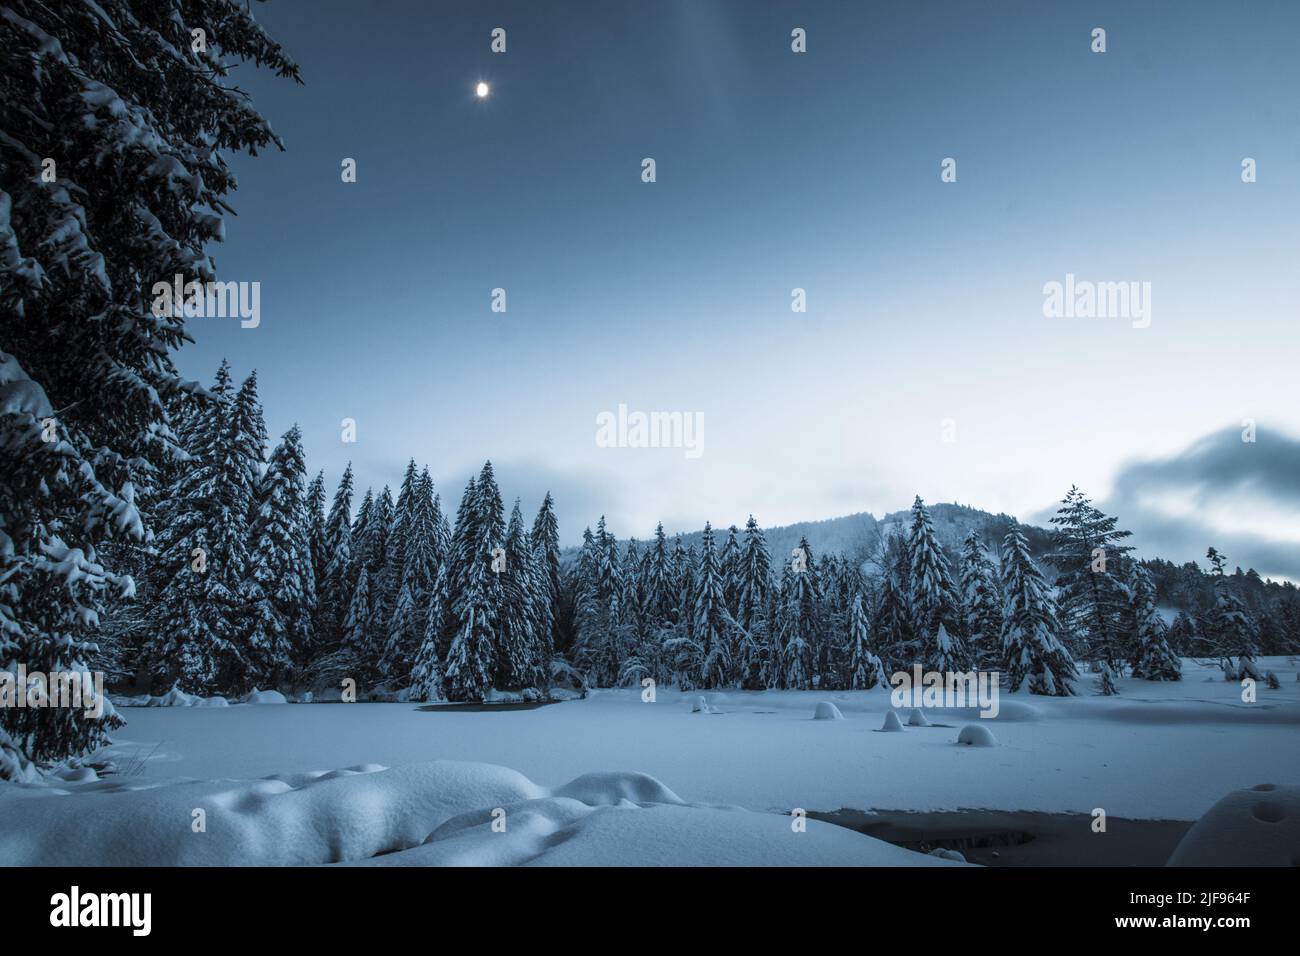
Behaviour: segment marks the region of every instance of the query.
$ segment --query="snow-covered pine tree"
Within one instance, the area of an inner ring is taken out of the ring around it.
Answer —
[[[585,587],[578,597],[575,660],[593,686],[614,686],[619,678],[632,640],[630,627],[624,616],[623,594],[624,582],[617,540],[606,528],[605,517],[601,516],[593,537],[588,569],[584,569],[588,577]]]
[[[1139,562],[1130,562],[1130,571],[1127,583],[1128,607],[1125,623],[1129,635],[1127,642],[1132,649],[1130,661],[1133,676],[1150,680],[1176,681],[1181,679],[1181,661],[1168,644],[1166,627],[1156,608],[1156,591],[1147,568]]]
[[[756,620],[763,616],[772,582],[771,560],[764,534],[752,514],[746,522],[744,546],[740,561],[737,603],[737,620],[742,627],[748,630],[752,628]]]
[[[369,666],[377,655],[372,643],[374,629],[371,617],[372,603],[369,572],[365,564],[361,563],[344,624],[343,643],[353,667],[353,677],[359,681],[370,679]]]
[[[968,655],[959,629],[960,615],[960,600],[951,578],[947,559],[936,538],[930,516],[920,496],[916,496],[911,510],[912,520],[908,542],[910,561],[908,594],[911,619],[924,639],[922,665],[926,671],[944,672],[950,668],[960,671],[968,670]],[[941,651],[936,641],[941,625],[952,646],[946,651]]]
[[[696,574],[694,592],[695,603],[693,608],[694,628],[693,640],[699,647],[700,671],[695,679],[698,687],[730,687],[735,679],[733,642],[736,626],[727,609],[723,574],[719,555],[715,548],[713,532],[710,524],[706,522],[702,538],[700,563]]]
[[[335,646],[341,641],[352,593],[353,546],[351,509],[353,489],[352,467],[348,462],[335,493],[325,527],[323,551],[323,572],[317,583],[318,598],[315,630],[319,642],[324,646]]]
[[[304,661],[313,643],[312,625],[316,590],[311,551],[311,532],[304,486],[306,466],[299,427],[294,424],[275,448],[256,494],[250,540],[248,579],[252,585],[253,600],[250,609],[253,626],[247,638],[252,683],[262,687],[277,687],[295,664]]]
[[[327,562],[326,507],[326,497],[324,472],[320,470],[308,485],[305,497],[305,506],[307,525],[307,543],[311,559],[313,581],[318,591],[323,584]],[[317,612],[313,612],[313,632],[315,631]]]
[[[107,603],[133,593],[132,581],[101,565],[100,550],[112,541],[144,543],[150,534],[135,501],[156,501],[156,469],[178,451],[165,406],[178,392],[194,388],[179,378],[170,355],[186,341],[183,316],[152,310],[151,282],[216,278],[206,245],[223,237],[224,198],[235,182],[223,153],[256,150],[280,143],[246,97],[230,95],[225,78],[236,63],[249,60],[282,76],[297,78],[297,68],[243,8],[214,0],[172,6],[105,0],[92,4],[51,4],[34,0],[10,0],[0,12],[0,128],[0,343],[0,610],[0,658],[46,674],[79,670],[92,652],[87,638]],[[0,726],[28,758],[59,759],[94,749],[118,718],[94,720],[82,708],[4,708]],[[192,49],[191,28],[222,24],[202,53]],[[45,157],[58,158],[56,178],[43,177]]]
[[[385,552],[384,589],[394,602],[403,582],[410,523],[419,477],[412,457],[408,462],[393,510]]]
[[[739,609],[739,599],[741,583],[741,551],[738,539],[738,528],[732,524],[728,529],[727,537],[719,554],[719,572],[721,576],[724,599],[728,613],[733,618],[737,617]]]
[[[912,622],[907,582],[910,575],[910,560],[905,539],[899,533],[887,540],[881,557],[882,573],[872,624],[872,631],[877,651],[889,671],[910,670],[921,658],[921,643]]]
[[[438,533],[439,510],[431,479],[426,469],[412,480],[410,488],[403,491],[394,527],[402,527],[400,548],[404,556],[397,594],[388,624],[383,655],[380,664],[380,675],[388,683],[403,683],[409,679],[428,623],[429,611],[440,564]],[[391,567],[393,548],[390,547],[388,573],[393,574]]]
[[[975,666],[983,669],[996,668],[1002,663],[1002,603],[997,582],[997,572],[977,531],[973,530],[965,537],[960,570],[960,592],[961,610],[968,647]]]
[[[870,621],[863,592],[859,590],[852,599],[848,621],[848,670],[847,683],[848,689],[860,690],[871,689],[879,686],[888,688],[890,684],[882,662],[871,648]]]
[[[444,605],[436,601],[430,604],[421,640],[412,669],[410,683],[410,699],[417,701],[435,701],[445,699],[442,659],[439,647],[444,629],[444,620],[441,609]],[[446,564],[439,569],[438,582],[446,582]]]
[[[1127,603],[1122,570],[1125,559],[1133,547],[1122,543],[1132,532],[1117,529],[1117,519],[1100,512],[1080,489],[1072,487],[1051,522],[1055,526],[1053,551],[1047,560],[1060,571],[1056,580],[1058,612],[1066,642],[1081,659],[1106,662],[1112,669],[1120,669],[1124,656],[1120,630]]]
[[[150,614],[150,630],[155,637],[149,655],[166,685],[178,682],[186,692],[206,694],[243,690],[249,678],[246,636],[249,623],[245,587],[248,565],[248,522],[253,503],[251,443],[246,432],[255,416],[249,406],[251,392],[245,387],[237,397],[231,394],[228,364],[223,361],[210,394],[212,399],[196,432],[192,460],[168,494],[167,520],[157,538],[158,558],[154,565],[156,603]]]
[[[544,615],[541,608],[544,597],[531,541],[524,527],[520,504],[516,499],[505,534],[505,568],[500,573],[503,593],[493,687],[511,690],[544,689],[548,681],[549,660],[543,661],[542,647]]]
[[[787,568],[783,576],[783,589],[780,611],[780,633],[781,654],[777,665],[777,686],[787,689],[810,689],[821,676],[814,672],[822,641],[825,640],[822,598],[817,564],[806,538],[801,538],[799,546],[804,556],[800,569]]]
[[[395,508],[390,488],[386,485],[379,495],[374,498],[361,542],[362,558],[370,574],[372,636],[371,643],[377,655],[381,654],[387,640],[387,625],[390,619],[400,581],[394,581],[390,575],[389,543],[394,529]],[[371,664],[374,673],[378,672],[378,656]]]
[[[504,602],[503,588],[498,574],[492,570],[494,550],[503,545],[505,531],[501,500],[491,463],[486,462],[476,481],[467,486],[468,506],[465,512],[466,532],[462,535],[458,520],[459,549],[456,560],[464,562],[461,589],[453,604],[451,619],[455,632],[447,656],[444,683],[448,699],[462,701],[482,700],[490,692],[496,667],[500,627],[499,614]]]
[[[1214,603],[1205,616],[1201,631],[1216,655],[1229,658],[1238,658],[1232,672],[1240,679],[1247,677],[1258,678],[1256,663],[1258,631],[1255,623],[1224,572],[1225,556],[1212,546],[1206,553],[1211,564],[1214,587]]]
[[[676,595],[673,583],[672,558],[662,523],[658,523],[655,530],[653,542],[647,551],[642,567],[640,589],[644,599],[646,616],[651,627],[657,630],[670,624],[674,618]]]
[[[1003,540],[1002,569],[1004,666],[1009,690],[1016,691],[1027,679],[1030,693],[1053,696],[1068,696],[1074,693],[1072,683],[1077,677],[1074,661],[1058,637],[1059,626],[1055,606],[1047,585],[1029,552],[1028,544],[1018,524],[1013,523]]]
[[[534,547],[538,552],[541,575],[540,586],[548,632],[545,636],[544,648],[547,658],[554,649],[562,645],[560,606],[562,583],[558,524],[554,511],[554,503],[551,493],[547,491],[533,523],[531,538]]]

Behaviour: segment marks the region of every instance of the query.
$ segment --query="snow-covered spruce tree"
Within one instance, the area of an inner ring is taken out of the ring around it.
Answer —
[[[299,427],[294,424],[275,448],[257,492],[250,538],[249,577],[256,595],[252,606],[253,628],[248,637],[252,682],[262,687],[277,686],[296,663],[305,660],[314,641],[312,628],[316,589],[311,551],[311,531],[304,486],[306,466]]]
[[[748,689],[760,689],[766,686],[771,638],[771,623],[766,614],[772,585],[771,560],[763,533],[754,517],[750,515],[745,526],[745,537],[736,572],[736,622],[742,634],[741,644],[737,652],[736,667],[739,685]]]
[[[1127,601],[1123,582],[1122,565],[1132,546],[1122,543],[1132,532],[1117,529],[1117,519],[1098,510],[1080,489],[1072,487],[1051,522],[1055,526],[1053,550],[1048,559],[1059,572],[1056,584],[1059,616],[1067,643],[1081,659],[1105,662],[1113,670],[1121,669],[1125,654],[1120,632]]]
[[[343,644],[354,667],[354,677],[368,677],[369,663],[375,659],[375,649],[371,643],[374,628],[371,619],[372,603],[369,572],[363,563],[359,571],[343,628]]]
[[[169,354],[187,340],[181,315],[152,313],[152,283],[216,278],[205,246],[223,235],[224,196],[235,186],[222,151],[256,150],[279,142],[245,96],[232,96],[224,79],[233,63],[246,60],[296,78],[297,70],[243,8],[220,0],[195,0],[182,8],[117,0],[82,5],[10,0],[0,14],[0,275],[0,544],[0,658],[46,673],[80,670],[91,651],[89,636],[107,600],[132,594],[132,582],[100,564],[101,547],[112,540],[145,542],[150,534],[134,500],[154,501],[156,469],[177,452],[165,405],[185,384],[179,379]],[[29,758],[60,759],[101,745],[116,718],[95,721],[79,708],[5,708],[0,725]],[[193,51],[189,31],[202,26],[211,40],[204,52]]]
[[[814,671],[822,642],[825,638],[822,599],[817,563],[805,538],[801,538],[799,546],[805,557],[798,569],[788,567],[783,576],[779,628],[781,655],[777,667],[777,686],[786,689],[807,689],[817,686],[821,676]]]
[[[693,613],[694,623],[694,641],[699,645],[701,670],[697,678],[697,685],[703,687],[730,687],[735,677],[733,648],[730,643],[735,635],[736,626],[727,609],[721,563],[715,547],[712,526],[706,522],[702,539],[700,564],[696,576]]]
[[[439,648],[444,627],[441,605],[437,602],[430,603],[421,642],[415,656],[410,682],[410,699],[418,701],[433,701],[445,699],[442,657]],[[446,564],[439,569],[438,582],[446,582]]]
[[[1052,696],[1068,696],[1074,693],[1072,683],[1077,677],[1073,659],[1058,637],[1059,626],[1055,605],[1043,576],[1030,556],[1027,542],[1018,524],[1013,524],[1004,538],[1002,553],[1002,565],[1004,673],[1011,692],[1017,690],[1027,680],[1031,693]]]
[[[878,686],[886,687],[890,686],[882,661],[872,650],[869,617],[867,613],[863,593],[859,590],[852,599],[848,621],[848,689],[871,689]]]
[[[738,615],[740,586],[741,586],[741,551],[738,539],[738,528],[732,524],[728,529],[727,537],[720,551],[718,565],[722,580],[724,599],[729,615],[734,618]]]
[[[882,568],[879,597],[874,610],[872,630],[877,650],[889,671],[910,670],[915,663],[920,663],[922,646],[912,621],[907,583],[910,573],[910,562],[906,542],[901,535],[893,535],[886,544],[881,560]]]
[[[1156,608],[1156,591],[1147,568],[1136,561],[1131,562],[1127,584],[1128,608],[1124,623],[1128,634],[1126,642],[1133,649],[1130,661],[1132,676],[1150,680],[1176,681],[1181,679],[1181,661],[1168,644],[1166,627]]]
[[[1212,547],[1207,550],[1207,559],[1211,562],[1214,587],[1214,603],[1205,617],[1201,629],[1214,653],[1225,658],[1237,658],[1235,666],[1231,670],[1237,679],[1260,677],[1256,666],[1258,631],[1255,623],[1224,572],[1225,556]]]
[[[369,512],[364,534],[361,538],[361,558],[370,575],[372,633],[370,642],[381,654],[387,638],[387,627],[396,597],[395,589],[401,584],[390,577],[389,542],[393,531],[395,510],[390,488],[386,485],[375,499]],[[378,658],[374,662],[374,673],[378,672]]]
[[[554,648],[562,646],[560,603],[562,584],[558,523],[554,511],[554,503],[551,493],[547,491],[533,523],[531,538],[534,548],[538,551],[542,577],[540,583],[547,621],[548,632],[545,638],[546,655],[548,659]]]
[[[384,653],[381,662],[381,677],[386,681],[403,683],[408,680],[428,622],[429,610],[440,565],[438,524],[440,516],[431,478],[426,468],[399,497],[397,526],[402,528],[400,549],[404,555],[397,595],[388,624]]]
[[[317,583],[318,600],[315,631],[322,646],[333,647],[340,643],[352,592],[353,541],[351,508],[353,489],[353,477],[350,461],[345,469],[335,493],[325,527],[323,562],[323,572]]]
[[[977,532],[972,530],[964,540],[960,572],[960,591],[961,611],[969,650],[975,666],[982,668],[993,668],[999,666],[1002,660],[1001,636],[1002,624],[1001,596],[998,589],[996,570]]]
[[[578,598],[575,662],[585,674],[591,686],[613,686],[618,681],[632,638],[630,623],[624,613],[624,585],[621,562],[616,538],[606,530],[605,518],[601,516],[593,540],[590,576],[583,591]]]
[[[656,525],[653,543],[647,551],[642,567],[641,590],[645,606],[645,614],[655,630],[670,625],[676,614],[675,602],[678,596],[673,585],[672,558],[662,523]]]
[[[256,425],[250,405],[256,393],[245,387],[232,397],[228,366],[223,362],[210,393],[213,399],[196,434],[192,463],[169,492],[165,526],[161,526],[156,545],[159,557],[154,563],[157,603],[149,615],[155,643],[150,655],[164,684],[178,683],[186,692],[204,694],[242,691],[249,681],[247,576],[249,519],[253,503],[252,475],[257,464],[249,458],[252,441],[243,431]]]
[[[531,541],[524,527],[521,507],[516,499],[506,531],[504,546],[505,568],[499,572],[503,592],[494,687],[511,690],[544,690],[548,683],[549,659],[544,660],[542,650],[544,615],[542,609],[544,595]]]
[[[959,628],[960,616],[960,601],[952,581],[947,560],[936,538],[930,516],[920,497],[916,496],[911,510],[912,521],[908,542],[910,562],[908,584],[911,619],[924,639],[922,665],[925,670],[942,672],[951,668],[961,671],[967,670],[967,655]],[[951,645],[947,651],[941,651],[937,643],[937,636],[942,625]]]
[[[457,569],[461,582],[451,610],[451,621],[454,631],[444,670],[444,684],[448,699],[459,701],[483,700],[492,689],[500,631],[499,613],[505,601],[500,575],[491,569],[495,550],[503,545],[505,531],[501,500],[491,463],[487,461],[476,480],[467,487],[468,504],[464,503],[464,534],[458,524],[459,549],[454,560],[465,567]]]
[[[305,496],[308,547],[311,557],[313,582],[318,590],[324,579],[327,561],[326,534],[326,497],[324,473],[320,470],[308,485]],[[318,609],[313,611],[313,635],[315,631]]]

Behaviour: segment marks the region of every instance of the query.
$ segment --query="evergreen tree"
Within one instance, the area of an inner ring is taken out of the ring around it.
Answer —
[[[967,654],[959,632],[953,634],[960,618],[960,602],[950,576],[948,562],[935,536],[930,516],[920,497],[916,495],[912,509],[912,522],[908,543],[910,561],[909,586],[909,608],[912,621],[925,638],[922,663],[925,670],[943,672],[951,668],[965,672]],[[942,626],[950,645],[946,650],[938,647],[938,636]]]
[[[1233,672],[1239,679],[1246,677],[1258,678],[1256,659],[1258,654],[1256,625],[1224,573],[1225,557],[1212,546],[1207,552],[1207,557],[1211,563],[1214,582],[1214,603],[1206,617],[1202,629],[1215,654],[1228,658],[1237,657],[1237,662]]]
[[[305,504],[307,527],[307,545],[311,558],[312,578],[317,590],[323,585],[328,558],[326,523],[326,496],[323,470],[316,474],[306,489]],[[315,629],[316,615],[313,615],[313,632]],[[319,600],[315,603],[319,609]]]
[[[848,636],[849,640],[847,685],[849,689],[866,690],[879,686],[884,687],[890,686],[882,661],[871,649],[871,639],[869,621],[862,592],[855,593],[850,607]]]
[[[815,686],[820,675],[813,673],[824,636],[821,593],[817,566],[806,538],[801,538],[799,548],[804,556],[799,570],[788,568],[783,577],[779,628],[781,655],[777,667],[777,686],[787,689],[809,689]]]
[[[879,598],[874,613],[872,630],[878,652],[890,671],[910,670],[913,664],[920,662],[921,646],[912,623],[907,582],[910,575],[910,561],[905,540],[898,534],[887,542],[882,560],[883,568]]]
[[[516,499],[506,531],[504,547],[505,567],[499,574],[502,583],[504,603],[501,610],[499,639],[494,686],[511,690],[544,689],[548,681],[549,660],[544,660],[542,631],[545,623],[543,582],[534,557],[533,545],[524,527],[520,505]]]
[[[374,631],[371,617],[372,607],[369,572],[363,562],[360,567],[344,625],[343,642],[353,666],[362,679],[369,680],[372,662],[376,659],[376,649],[371,645]]]
[[[353,478],[350,461],[340,479],[325,526],[323,562],[323,572],[318,581],[318,600],[316,634],[324,644],[335,644],[341,641],[352,592],[353,544],[351,513]]]
[[[1013,523],[1004,540],[1002,558],[1004,609],[1003,649],[1005,671],[1010,690],[1015,691],[1028,679],[1030,693],[1053,696],[1068,696],[1074,693],[1072,683],[1077,676],[1073,660],[1057,635],[1059,628],[1055,605],[1045,581],[1030,555],[1028,545],[1019,525]]]
[[[0,658],[46,674],[83,670],[94,651],[90,637],[102,613],[134,593],[134,581],[102,563],[104,552],[147,544],[153,523],[135,503],[157,501],[159,471],[180,454],[167,410],[170,402],[192,386],[179,378],[171,354],[188,339],[183,314],[159,309],[145,292],[156,279],[215,279],[208,243],[222,239],[227,195],[235,183],[227,155],[280,144],[246,96],[231,94],[225,78],[235,64],[246,60],[293,79],[298,70],[245,9],[217,0],[193,0],[182,7],[111,0],[82,5],[10,0],[0,16],[0,253],[0,542]],[[93,719],[84,708],[0,708],[0,739],[16,756],[5,767],[84,754],[103,744],[120,717]],[[193,51],[191,28],[221,24],[203,51]],[[56,180],[41,175],[44,157],[58,158]]]
[[[1131,651],[1132,676],[1152,680],[1176,681],[1181,679],[1181,661],[1168,645],[1166,628],[1156,608],[1154,587],[1147,569],[1137,562],[1131,562],[1127,589],[1129,605],[1126,621]]]
[[[244,689],[247,684],[249,663],[245,638],[248,622],[244,585],[247,572],[248,523],[253,499],[251,480],[255,463],[249,460],[251,444],[246,432],[256,418],[249,405],[256,394],[244,387],[236,397],[231,395],[228,365],[221,363],[211,394],[212,400],[196,433],[193,459],[168,494],[167,521],[156,540],[159,557],[155,565],[157,602],[151,614],[151,629],[156,638],[149,655],[166,683],[178,682],[185,691],[207,694]]]
[[[960,577],[961,612],[970,650],[976,666],[982,669],[999,666],[1002,659],[1001,637],[1002,631],[1001,597],[998,591],[996,571],[978,534],[973,529],[964,540]]]
[[[694,593],[694,640],[699,648],[701,668],[697,678],[700,687],[729,687],[734,677],[732,640],[736,626],[727,609],[722,566],[715,548],[711,525],[706,523],[703,534],[700,565],[697,572]]]
[[[303,661],[312,643],[312,624],[316,591],[310,543],[310,527],[304,489],[306,466],[299,428],[295,425],[286,433],[273,452],[257,493],[251,535],[249,582],[251,586],[253,627],[248,639],[253,684],[275,686],[296,661]]]
[[[744,549],[739,562],[738,574],[739,578],[736,616],[739,624],[747,630],[752,629],[757,619],[762,616],[772,584],[771,562],[764,535],[754,517],[750,515],[746,524]]]
[[[476,480],[467,487],[468,503],[463,502],[465,527],[463,533],[458,520],[459,550],[457,560],[465,565],[458,572],[462,580],[451,609],[451,621],[455,634],[447,655],[444,684],[449,700],[482,700],[491,691],[497,656],[500,624],[499,614],[504,602],[502,583],[492,568],[496,548],[503,546],[505,531],[501,500],[491,463],[487,461]]]
[[[558,524],[554,511],[554,501],[548,490],[533,523],[531,540],[538,553],[541,576],[539,583],[547,624],[547,633],[544,646],[548,659],[551,650],[562,645],[561,624],[559,608],[562,585]]]
[[[1121,569],[1126,556],[1133,548],[1122,543],[1132,532],[1116,529],[1117,519],[1098,510],[1078,487],[1072,487],[1051,522],[1056,526],[1053,552],[1048,560],[1060,570],[1056,585],[1060,620],[1070,643],[1087,659],[1105,662],[1112,669],[1118,668],[1123,658],[1123,642],[1120,637],[1121,623],[1127,604]]]

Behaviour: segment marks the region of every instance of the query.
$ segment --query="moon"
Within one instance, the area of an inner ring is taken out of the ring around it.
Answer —
[[[489,94],[490,90],[489,85],[485,82],[479,82],[474,90],[478,98],[486,98]]]

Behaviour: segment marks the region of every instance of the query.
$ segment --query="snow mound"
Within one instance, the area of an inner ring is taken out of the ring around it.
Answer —
[[[693,701],[691,711],[693,713],[703,713],[708,714],[714,712],[705,696],[699,696]]]
[[[1170,857],[1169,866],[1269,866],[1292,867],[1300,866],[1300,786],[1261,784],[1252,788],[1233,791],[1213,805],[1184,836]]]
[[[224,707],[229,706],[228,700],[220,695],[209,698],[189,694],[174,686],[163,695],[151,695],[147,694],[124,698],[115,698],[115,703],[120,706],[129,707]]]
[[[998,742],[990,729],[982,724],[967,724],[960,730],[956,743],[960,745],[967,745],[979,747],[998,747]]]
[[[913,708],[909,716],[908,725],[916,727],[929,727],[933,725],[919,708]]]
[[[886,713],[883,725],[880,729],[883,732],[902,732],[904,728],[896,712],[891,710]]]
[[[940,847],[930,850],[930,855],[946,860],[955,861],[964,863],[968,861],[960,851]]]
[[[375,866],[486,865],[954,865],[951,861],[912,852],[828,823],[807,819],[804,832],[794,832],[786,815],[685,803],[660,781],[641,773],[587,773],[558,788],[541,787],[511,768],[478,763],[435,761],[387,769],[368,764],[326,773],[290,774],[254,780],[180,780],[151,784],[105,781],[59,790],[0,784],[0,863],[18,866],[304,865],[338,863]],[[192,830],[198,809],[203,810],[203,833]]]
[[[269,704],[284,704],[288,703],[286,697],[281,693],[274,690],[260,691],[255,688],[244,700],[244,703],[256,705]]]
[[[821,701],[816,704],[813,720],[844,720],[843,715],[839,709],[833,702],[825,701]]]

